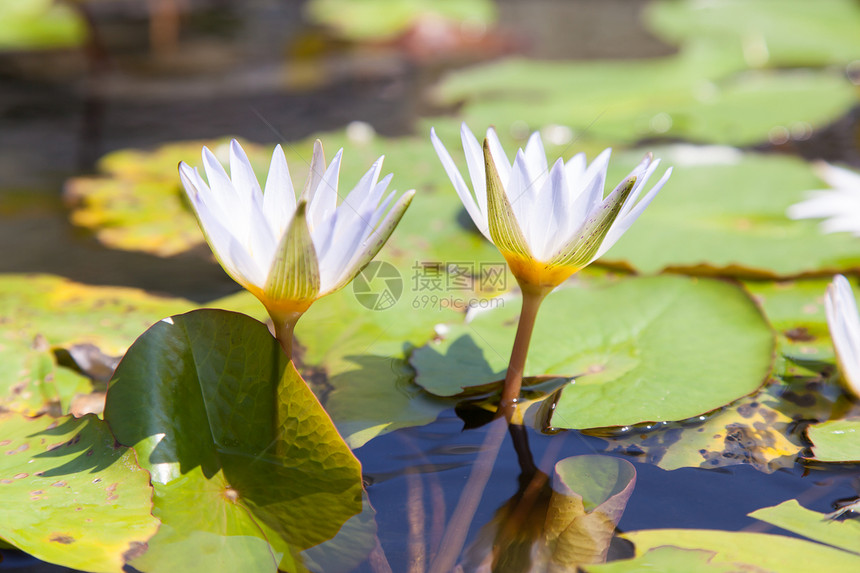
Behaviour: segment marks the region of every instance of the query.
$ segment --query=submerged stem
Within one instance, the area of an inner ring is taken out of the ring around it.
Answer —
[[[510,422],[515,411],[517,402],[519,398],[528,350],[538,310],[547,293],[543,291],[531,292],[523,291],[522,307],[514,343],[501,396],[497,415],[503,415]]]

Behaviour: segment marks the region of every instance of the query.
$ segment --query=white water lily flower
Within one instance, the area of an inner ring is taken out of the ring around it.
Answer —
[[[462,124],[461,137],[474,194],[470,190],[447,150],[431,129],[431,139],[443,165],[467,211],[482,234],[499,248],[524,291],[529,289],[543,291],[553,288],[602,255],[622,236],[650,203],[671,175],[671,169],[640,199],[647,182],[660,163],[649,155],[604,199],[606,172],[611,150],[607,149],[588,165],[584,153],[577,154],[566,163],[559,158],[550,169],[539,133],[534,132],[524,150],[519,149],[511,165],[494,130],[488,129],[483,149],[467,126]]]
[[[842,375],[847,387],[855,396],[860,397],[860,318],[854,296],[848,280],[843,275],[837,275],[827,289],[825,300],[825,307],[828,324],[835,351]]]
[[[851,232],[856,236],[860,236],[860,175],[849,170],[831,165],[824,162],[816,163],[816,172],[833,189],[823,189],[808,191],[807,199],[791,206],[787,210],[787,216],[792,219],[823,218],[820,228],[823,233],[844,232]]]
[[[295,320],[317,299],[346,285],[377,253],[387,240],[411,201],[415,191],[406,192],[394,203],[396,191],[385,195],[391,174],[378,181],[383,159],[379,158],[339,206],[338,183],[342,149],[326,168],[321,142],[316,141],[307,182],[297,201],[284,154],[280,146],[275,147],[263,192],[242,147],[234,139],[230,146],[230,176],[208,149],[203,147],[202,159],[208,182],[204,181],[197,169],[180,162],[179,170],[181,179],[207,241],[222,266],[231,277],[261,300],[275,321]]]

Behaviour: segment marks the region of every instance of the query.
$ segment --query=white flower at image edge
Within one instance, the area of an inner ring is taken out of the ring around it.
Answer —
[[[649,155],[604,199],[604,188],[611,149],[604,150],[589,166],[582,152],[565,162],[559,158],[550,169],[539,133],[534,132],[524,150],[518,150],[513,163],[509,161],[494,130],[488,128],[483,149],[465,123],[461,128],[461,138],[474,196],[448,152],[433,130],[430,136],[438,155],[464,206],[481,233],[501,251],[521,286],[541,290],[553,288],[602,255],[625,233],[651,202],[671,175],[671,169],[640,199],[648,181],[660,164]]]
[[[847,387],[855,396],[860,397],[860,318],[854,296],[848,280],[843,275],[837,275],[827,289],[825,300],[825,307],[828,325],[839,365]]]
[[[817,174],[833,189],[822,189],[809,191],[805,200],[788,207],[787,216],[792,219],[800,219],[817,218],[826,219],[820,223],[821,231],[825,233],[842,232],[850,232],[860,237],[860,175],[849,170],[831,165],[824,162],[816,163]]]
[[[396,191],[385,195],[391,174],[379,180],[383,157],[379,158],[338,206],[338,183],[342,149],[326,168],[321,143],[316,141],[307,182],[297,201],[284,153],[279,145],[275,147],[264,191],[260,186],[247,157],[240,145],[234,139],[230,145],[229,176],[210,150],[203,147],[202,160],[208,184],[196,169],[182,162],[179,167],[180,176],[202,230],[217,259],[230,276],[260,299],[274,318],[302,314],[313,301],[346,285],[377,253],[387,240],[411,201],[415,191],[406,192],[395,202]]]

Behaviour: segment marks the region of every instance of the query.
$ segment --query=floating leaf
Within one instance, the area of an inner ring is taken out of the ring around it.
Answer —
[[[857,101],[856,90],[839,70],[737,70],[747,67],[740,56],[713,42],[684,49],[679,55],[653,60],[573,62],[508,59],[450,74],[438,89],[438,98],[445,104],[462,104],[462,115],[471,126],[495,125],[506,132],[514,121],[524,122],[533,129],[553,124],[564,124],[585,138],[619,145],[656,137],[681,138],[700,143],[748,145],[767,141],[772,130],[780,129],[788,133],[795,125],[806,131],[827,125],[846,113]],[[573,95],[577,104],[570,105]]]
[[[576,378],[562,390],[550,424],[562,428],[583,428],[634,424],[642,421],[681,420],[712,410],[756,390],[767,377],[773,356],[773,335],[757,309],[741,290],[719,281],[665,276],[579,284],[574,288],[557,291],[546,299],[538,316],[525,373],[529,375],[549,374]],[[416,382],[434,395],[453,396],[468,387],[500,380],[506,367],[515,332],[518,300],[508,300],[503,307],[481,314],[467,325],[452,325],[446,339],[414,351],[410,361],[417,372]]]
[[[753,67],[767,66],[772,67],[821,66],[833,64],[845,64],[854,60],[860,50],[860,36],[856,33],[860,25],[860,10],[852,0],[823,0],[813,3],[803,0],[724,0],[704,3],[693,0],[653,2],[645,12],[647,26],[662,39],[675,43],[710,41],[718,42],[722,49],[731,52],[743,53],[748,64]]]
[[[788,500],[776,506],[763,508],[750,513],[749,516],[816,541],[860,555],[860,522],[851,519],[842,521],[830,519],[826,515],[804,508],[795,500]]]
[[[82,45],[86,39],[87,32],[85,22],[81,16],[73,7],[54,0],[4,0],[0,5],[0,50],[20,50],[69,48]]]
[[[4,275],[0,280],[0,320],[5,326],[0,333],[0,404],[6,408],[31,414],[50,408],[57,412],[67,412],[72,398],[75,394],[92,392],[90,380],[69,369],[58,366],[54,351],[60,348],[70,350],[74,345],[92,344],[108,355],[120,355],[142,331],[164,316],[194,308],[193,302],[154,296],[137,289],[87,286],[63,278],[46,275]]]
[[[193,564],[194,569],[236,570],[249,567],[255,570],[300,569],[297,553],[333,537],[347,520],[361,510],[361,468],[308,388],[264,325],[246,316],[222,311],[202,310],[162,320],[143,334],[127,353],[109,386],[105,417],[120,442],[134,447],[142,466],[150,471],[155,490],[154,513],[164,523],[145,554],[132,562],[136,568],[146,571]]]
[[[471,25],[485,26],[493,22],[496,10],[491,0],[312,0],[306,4],[306,11],[311,21],[331,27],[339,36],[356,41],[372,41],[389,40],[405,32],[425,19],[432,22],[449,21]]]
[[[808,274],[828,275],[860,267],[860,249],[856,238],[847,233],[822,234],[814,221],[790,221],[784,213],[788,206],[801,200],[808,190],[823,187],[809,165],[795,158],[750,153],[742,154],[719,148],[680,146],[654,152],[668,164],[676,166],[671,180],[643,215],[607,254],[601,261],[622,265],[648,274],[667,269],[699,274],[716,273],[761,278],[775,278]],[[619,180],[640,156],[636,153],[613,165],[609,180]]]
[[[815,564],[815,568],[822,571],[852,571],[860,569],[860,555],[792,537],[758,533],[686,529],[656,529],[623,533],[623,537],[635,543],[636,559],[619,561],[608,564],[587,566],[588,573],[603,573],[607,571],[614,573],[642,571],[642,557],[652,549],[661,548],[665,551],[684,552],[685,555],[663,555],[660,562],[670,558],[670,563],[678,560],[698,562],[701,555],[689,556],[690,551],[713,553],[713,557],[707,563],[717,571],[752,571],[778,571],[782,573],[808,573],[811,562]],[[687,569],[666,569],[669,573],[681,573]],[[700,570],[710,572],[712,568]]]
[[[81,418],[27,418],[11,412],[0,413],[0,494],[4,500],[0,507],[0,537],[41,560],[76,569],[97,572],[119,572],[128,558],[140,553],[158,528],[158,521],[150,514],[152,490],[148,474],[137,466],[133,451],[116,445],[107,425],[93,416]]]
[[[734,573],[738,571],[733,563],[712,563],[715,553],[711,551],[692,549],[681,549],[667,545],[650,549],[634,559],[623,560],[599,565],[587,565],[582,568],[588,573],[628,573],[651,570],[663,573]]]
[[[860,461],[860,420],[832,420],[817,424],[810,425],[807,429],[807,436],[813,444],[813,455],[816,460],[824,462],[853,462]]]

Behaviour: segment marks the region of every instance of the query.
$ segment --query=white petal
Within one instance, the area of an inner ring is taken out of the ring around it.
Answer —
[[[337,153],[327,168],[316,189],[313,193],[308,208],[308,220],[309,226],[312,232],[317,226],[322,225],[332,216],[337,205],[339,173],[342,155],[342,148]]]
[[[439,158],[460,199],[476,226],[487,239],[491,240],[489,234],[489,227],[487,219],[486,212],[481,212],[479,208],[449,153],[437,136],[434,129],[431,128],[431,140]]]
[[[537,193],[541,190],[548,175],[548,165],[546,155],[539,132],[534,132],[530,137],[527,143],[524,153],[530,179]]]
[[[512,166],[502,146],[494,129],[488,128],[486,135],[491,155],[493,158],[502,185],[506,188],[511,175]]]
[[[461,138],[468,169],[474,193],[480,212],[486,215],[487,211],[486,170],[482,146],[464,122],[461,126]]]
[[[535,219],[534,207],[536,202],[537,191],[530,180],[525,157],[521,149],[516,155],[512,169],[509,184],[504,188],[518,223],[531,252],[534,253],[533,246],[536,242],[534,228],[540,226],[541,222]]]
[[[654,198],[668,180],[672,173],[672,167],[666,170],[663,176],[636,205],[631,208],[623,217],[619,215],[616,219],[594,257],[593,256],[592,261],[600,257],[608,251],[634,223]]]
[[[263,198],[263,208],[273,236],[277,238],[281,237],[287,228],[296,208],[296,198],[287,163],[281,146],[277,145],[273,152]]]
[[[559,234],[558,229],[564,225],[567,218],[570,204],[570,195],[563,160],[559,158],[554,165],[544,183],[544,187],[538,195],[535,217],[538,222],[535,229],[536,241],[532,251],[538,261],[548,261],[561,245],[564,238]]]

